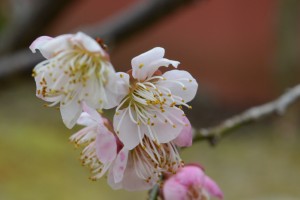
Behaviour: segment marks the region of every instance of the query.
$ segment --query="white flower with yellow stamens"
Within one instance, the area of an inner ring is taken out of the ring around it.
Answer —
[[[189,126],[184,127],[176,139],[167,143],[157,144],[146,136],[143,139],[143,145],[139,144],[134,148],[128,151],[125,146],[120,150],[110,168],[108,176],[108,184],[114,189],[125,189],[131,191],[151,189],[156,183],[160,181],[160,175],[174,174],[183,167],[183,162],[180,157],[177,147],[186,147],[192,145],[192,128],[187,118],[182,116],[182,120],[186,122]]]
[[[30,49],[35,53],[37,48],[47,60],[43,61],[37,65],[33,71],[37,87],[36,93],[39,98],[51,103],[49,107],[60,103],[60,108],[63,121],[68,128],[72,128],[75,124],[82,111],[81,104],[83,101],[93,108],[98,109],[108,109],[114,107],[120,102],[122,96],[122,84],[112,65],[109,60],[109,56],[101,46],[93,39],[83,33],[74,34],[66,34],[53,38],[45,36],[39,37],[31,44]]]
[[[128,84],[128,89],[129,93],[125,96],[116,110],[113,122],[115,131],[126,148],[130,150],[134,148],[138,145],[145,147],[145,143],[144,136],[146,135],[148,139],[152,141],[157,145],[163,143],[167,143],[177,137],[185,125],[187,125],[183,119],[184,113],[181,108],[181,106],[191,107],[187,103],[195,97],[198,86],[197,82],[188,72],[180,70],[172,70],[161,74],[158,68],[162,66],[168,67],[170,64],[176,68],[180,62],[164,58],[164,48],[157,47],[132,59],[132,71],[128,74],[124,73],[120,73],[120,79],[125,80]]]

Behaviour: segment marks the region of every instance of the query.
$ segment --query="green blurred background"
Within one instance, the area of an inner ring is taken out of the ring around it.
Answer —
[[[118,70],[128,70],[132,57],[148,49],[158,45],[166,48],[168,58],[181,60],[182,68],[192,72],[200,83],[198,97],[193,103],[194,108],[189,114],[192,122],[199,127],[205,127],[217,124],[224,119],[245,109],[274,99],[286,89],[300,82],[299,75],[299,1],[295,0],[278,1],[268,0],[241,1],[237,0],[211,0],[192,4],[182,9],[111,49],[112,61]],[[89,181],[89,170],[80,165],[79,156],[80,150],[76,150],[68,141],[69,136],[78,129],[68,130],[62,123],[59,112],[54,108],[45,108],[42,101],[35,97],[35,83],[27,70],[0,79],[0,200],[34,200],[127,199],[147,199],[147,192],[131,192],[111,190],[104,179],[96,182]],[[300,159],[299,155],[300,147],[300,103],[289,108],[286,114],[280,118],[275,116],[241,128],[224,138],[215,148],[204,141],[182,151],[182,156],[186,163],[199,162],[204,166],[208,175],[215,179],[225,193],[225,199],[234,200],[300,200]],[[103,21],[138,1],[116,1],[76,0],[66,5],[45,27],[35,34],[52,36],[81,29],[83,27]],[[13,15],[22,16],[22,11],[32,7],[40,1],[32,0],[1,1],[0,18],[0,41],[5,42],[5,32],[15,19]],[[30,40],[14,49],[2,50],[1,56],[12,54],[17,50],[29,46]],[[1,64],[0,68],[10,68]]]

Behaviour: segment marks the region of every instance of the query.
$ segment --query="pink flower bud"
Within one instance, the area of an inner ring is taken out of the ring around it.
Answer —
[[[211,197],[215,197],[221,200],[223,199],[223,194],[221,190],[217,184],[209,177],[205,175],[205,174],[201,168],[195,165],[188,165],[179,170],[176,174],[168,178],[165,182],[163,186],[163,196],[165,200],[203,200],[207,200]]]

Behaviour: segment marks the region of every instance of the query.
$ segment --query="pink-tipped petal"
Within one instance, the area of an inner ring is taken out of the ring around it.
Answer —
[[[192,141],[193,137],[192,132],[192,127],[187,117],[183,117],[183,121],[185,124],[185,125],[182,130],[178,136],[174,141],[175,144],[180,147],[188,147],[192,145]]]
[[[98,158],[101,162],[106,164],[111,162],[116,158],[117,152],[117,146],[115,136],[114,137],[113,133],[109,132],[105,126],[100,126],[99,129],[99,133],[101,133],[96,136],[96,154]]]
[[[148,77],[151,77],[158,68],[163,66],[168,67],[169,65],[173,65],[174,67],[178,67],[179,62],[177,61],[170,60],[163,58],[165,51],[164,49],[160,47],[156,47],[132,59],[132,76],[139,81],[144,80]]]
[[[117,183],[122,181],[126,167],[127,164],[129,151],[125,148],[123,148],[118,154],[114,163],[113,167],[112,171],[113,169],[114,182],[116,182]]]
[[[216,183],[216,182],[211,179],[210,177],[206,176],[205,177],[204,184],[204,188],[209,194],[210,195],[214,197],[216,197],[221,200],[223,200],[223,193],[222,191]]]
[[[189,72],[181,70],[171,70],[166,72],[162,75],[166,80],[163,80],[158,83],[159,86],[162,86],[167,88],[170,89],[171,93],[174,95],[181,97],[185,103],[186,103],[192,100],[195,96],[197,92],[198,87],[198,83],[196,81],[191,75]]]
[[[40,36],[42,37],[38,37],[36,40],[35,39],[32,43],[29,48],[30,48],[30,50],[34,53],[36,53],[36,50],[39,49],[40,49],[40,47],[48,42],[54,38],[47,36]]]

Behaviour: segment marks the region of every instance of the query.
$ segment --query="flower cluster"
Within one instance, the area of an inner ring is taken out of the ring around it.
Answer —
[[[39,63],[32,72],[36,82],[36,96],[48,102],[48,106],[59,105],[63,122],[68,128],[72,128],[75,124],[86,126],[70,137],[70,141],[74,143],[76,147],[82,147],[81,159],[83,165],[91,169],[91,180],[97,180],[107,173],[108,177],[108,184],[115,189],[125,189],[130,191],[151,189],[159,180],[161,176],[175,174],[179,171],[178,175],[189,169],[185,167],[178,151],[178,147],[186,147],[192,145],[192,127],[182,108],[192,108],[188,104],[196,95],[198,85],[196,80],[187,71],[174,69],[162,73],[158,68],[172,66],[176,69],[180,62],[164,58],[165,50],[160,47],[154,48],[132,59],[131,63],[132,67],[127,73],[121,72],[116,72],[110,61],[109,55],[100,43],[83,33],[61,35],[54,38],[43,36],[36,39],[29,48],[34,52],[39,51],[47,59]],[[112,122],[101,115],[106,109],[115,108]],[[195,188],[202,192],[207,187],[200,183]],[[169,187],[171,177],[165,184],[165,188]],[[168,195],[165,191],[165,195],[168,200]]]

